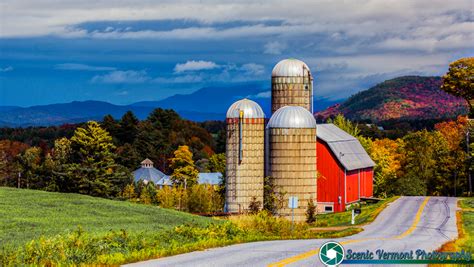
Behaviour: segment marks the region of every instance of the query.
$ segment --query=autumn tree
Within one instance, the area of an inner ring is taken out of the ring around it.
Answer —
[[[31,185],[35,185],[39,182],[39,178],[42,158],[42,150],[38,147],[32,147],[25,150],[18,158],[22,172],[22,187],[30,188]],[[38,188],[38,186],[34,186],[31,188]]]
[[[444,158],[439,160],[443,161],[438,164],[438,168],[442,168],[445,173],[439,174],[445,176],[444,179],[447,180],[446,187],[442,188],[443,194],[446,195],[453,195],[455,196],[467,189],[466,186],[468,184],[467,177],[468,168],[465,167],[468,163],[468,159],[464,148],[465,142],[464,142],[467,125],[467,117],[459,116],[456,121],[452,121],[442,122],[435,125],[435,130],[441,134],[444,138],[446,140],[448,153]]]
[[[396,181],[400,176],[401,166],[401,162],[403,159],[403,155],[400,151],[401,147],[403,147],[403,142],[400,140],[392,140],[386,138],[373,141],[370,157],[376,164],[374,168],[374,192],[376,196],[386,197],[395,194],[393,186]]]
[[[17,186],[18,173],[21,171],[19,168],[17,160],[16,160],[19,155],[28,148],[27,144],[21,142],[6,140],[1,140],[0,143],[0,185],[4,186],[6,185],[13,186]]]
[[[402,164],[403,175],[395,182],[395,187],[399,194],[406,195],[441,195],[446,194],[445,188],[449,188],[451,181],[447,179],[450,169],[448,166],[449,162],[449,154],[448,143],[442,134],[437,131],[431,132],[424,130],[406,135],[403,139],[404,143],[403,150],[404,156]]]
[[[449,65],[449,69],[447,73],[443,76],[443,83],[441,89],[450,94],[464,98],[466,100],[469,107],[469,117],[474,117],[474,56],[469,58],[463,58],[453,62]]]
[[[174,153],[174,157],[170,161],[173,172],[171,176],[173,183],[179,186],[191,187],[193,185],[197,183],[198,173],[197,169],[195,167],[193,159],[193,155],[190,151],[188,146],[179,146],[177,150]]]

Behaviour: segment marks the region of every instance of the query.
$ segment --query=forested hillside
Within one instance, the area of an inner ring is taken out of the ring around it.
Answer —
[[[463,99],[450,95],[439,89],[443,80],[439,77],[404,76],[385,81],[367,90],[359,92],[342,103],[331,107],[323,111],[316,113],[316,117],[320,120],[340,114],[352,120],[372,122],[376,123],[388,121],[409,121],[453,119],[460,115],[467,114],[467,104]]]

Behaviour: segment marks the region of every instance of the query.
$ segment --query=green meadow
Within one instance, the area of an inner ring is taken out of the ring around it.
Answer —
[[[103,234],[115,230],[125,230],[129,232],[142,232],[166,230],[182,224],[191,223],[198,226],[204,226],[217,220],[167,209],[160,208],[156,206],[136,204],[124,201],[117,201],[76,194],[69,194],[0,187],[0,245],[19,245],[42,236],[53,236],[59,234],[65,234],[81,227],[85,232],[93,234]]]

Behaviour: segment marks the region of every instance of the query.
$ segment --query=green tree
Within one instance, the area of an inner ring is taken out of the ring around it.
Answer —
[[[398,179],[395,187],[398,191],[397,193],[403,195],[415,195],[440,194],[441,188],[445,186],[446,180],[445,174],[446,160],[448,153],[448,145],[445,138],[438,132],[430,132],[423,130],[406,135],[403,139],[404,146],[403,147],[404,159],[402,163],[403,175]]]
[[[356,137],[360,135],[360,130],[357,125],[357,124],[352,123],[352,122],[344,117],[344,115],[340,114],[337,115],[337,116],[332,119],[330,118],[328,119],[328,123],[332,123],[337,126],[341,129],[353,136]]]
[[[464,98],[466,100],[469,107],[469,117],[474,117],[474,57],[467,58],[463,58],[451,63],[448,71],[443,77],[443,83],[441,89],[450,94]]]
[[[140,156],[136,149],[133,145],[127,143],[122,146],[121,146],[116,149],[117,159],[117,163],[118,163],[126,167],[131,170],[135,170],[136,169],[140,166],[140,162],[144,159],[140,157]]]
[[[219,172],[222,174],[217,191],[223,199],[225,197],[226,183],[226,178],[225,180],[226,174],[226,158],[225,153],[218,153],[220,154],[215,154],[210,157],[209,160],[208,168],[210,172]]]
[[[283,208],[285,204],[285,198],[286,192],[282,190],[278,185],[277,187],[274,183],[274,179],[272,177],[268,176],[264,178],[264,198],[263,209],[269,212],[273,215],[277,215],[278,211],[278,210]]]
[[[191,187],[197,183],[198,173],[197,169],[195,168],[193,159],[193,155],[190,151],[188,146],[179,146],[177,150],[174,153],[174,157],[170,160],[173,171],[171,178],[174,184],[180,186],[182,185],[186,187]]]
[[[109,133],[113,138],[114,143],[117,144],[119,143],[117,137],[120,130],[120,126],[118,122],[112,117],[113,116],[109,114],[105,116],[104,117],[102,121],[101,126],[101,127]]]
[[[129,143],[132,144],[135,140],[138,133],[138,120],[132,111],[127,111],[122,117],[119,123],[119,128],[117,134],[118,139],[119,139],[121,144]]]
[[[110,197],[118,194],[126,184],[130,183],[131,177],[127,169],[122,166],[115,163],[115,155],[111,152],[116,148],[112,143],[112,138],[107,131],[101,128],[97,122],[89,121],[84,128],[81,127],[77,128],[71,140],[71,161],[66,167],[66,176],[70,177],[73,184],[73,190],[83,194],[105,197]]]
[[[187,209],[189,212],[200,213],[207,213],[211,211],[212,207],[212,189],[210,189],[208,185],[200,185],[196,184],[188,189],[189,194],[189,198],[187,204]]]
[[[209,159],[208,168],[210,172],[220,172],[225,178],[226,172],[226,158],[225,153],[221,153],[217,154],[213,154]]]

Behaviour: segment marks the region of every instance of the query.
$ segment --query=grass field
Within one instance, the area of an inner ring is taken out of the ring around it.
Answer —
[[[305,223],[298,223],[293,226],[289,220],[272,216],[265,212],[261,212],[255,215],[245,215],[229,218],[231,220],[206,218],[149,205],[135,204],[123,201],[116,201],[75,194],[67,194],[0,187],[0,266],[35,265],[47,266],[64,265],[116,265],[239,243],[268,240],[287,239],[332,238],[353,235],[363,229],[354,227],[324,231],[316,231]],[[364,208],[365,215],[371,218],[385,205],[383,203]],[[333,214],[334,218],[345,219],[344,215]],[[328,222],[331,215],[324,215]]]
[[[376,203],[368,205],[362,205],[361,210],[362,211],[360,215],[356,216],[355,221],[355,225],[359,225],[368,223],[372,222],[385,207],[390,203],[396,200],[399,197],[392,197]],[[314,225],[317,227],[328,227],[351,226],[351,211],[346,211],[346,212],[323,214],[317,215],[316,223]]]
[[[188,223],[204,226],[211,222],[216,222],[216,220],[152,206],[136,204],[123,201],[116,201],[75,194],[65,194],[22,189],[0,187],[0,245],[19,245],[43,235],[48,236],[70,232],[81,226],[84,231],[95,234],[102,234],[114,230],[124,229],[130,232],[155,231],[169,229],[181,224]]]

